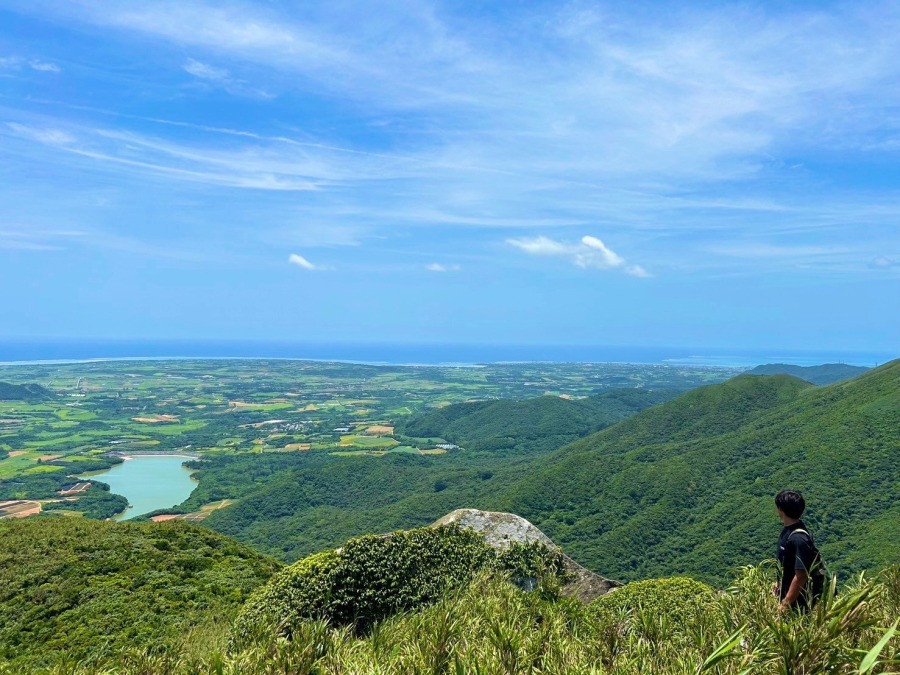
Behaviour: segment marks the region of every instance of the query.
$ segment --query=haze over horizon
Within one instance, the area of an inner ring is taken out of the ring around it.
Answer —
[[[0,0],[0,339],[222,339],[324,342],[638,345],[897,353],[900,342],[900,88],[900,8],[890,3],[729,3],[714,8],[655,3],[514,3],[496,7],[426,0],[364,6],[358,3],[126,2],[103,3]]]

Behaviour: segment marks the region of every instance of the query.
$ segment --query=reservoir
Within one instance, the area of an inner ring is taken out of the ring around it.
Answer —
[[[137,455],[126,457],[124,462],[104,471],[91,473],[82,477],[97,480],[108,484],[112,493],[121,495],[128,499],[131,506],[122,513],[114,517],[115,520],[127,520],[160,509],[172,507],[186,500],[196,485],[196,481],[191,476],[192,471],[183,466],[182,463],[195,457],[184,455]]]

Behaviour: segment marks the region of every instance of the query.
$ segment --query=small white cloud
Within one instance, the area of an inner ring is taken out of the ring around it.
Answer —
[[[507,244],[511,245],[531,255],[543,255],[548,256],[565,255],[573,253],[573,247],[556,241],[543,236],[539,236],[534,238],[528,238],[506,239]]]
[[[181,68],[195,77],[217,83],[230,82],[232,77],[227,69],[219,68],[189,58]]]
[[[648,278],[652,276],[646,269],[639,265],[631,265],[625,268],[626,273],[632,276],[640,278]]]
[[[618,267],[624,264],[625,260],[620,256],[610,249],[598,238],[591,236],[583,236],[580,242],[591,251],[585,252],[579,252],[576,257],[576,264],[582,267],[596,267],[605,268]]]
[[[44,62],[36,60],[33,60],[28,63],[32,69],[36,71],[42,72],[61,73],[61,68],[57,64],[49,62]]]
[[[426,266],[427,270],[440,273],[445,272],[456,272],[461,270],[461,266],[456,264],[448,265],[437,263],[432,263]]]
[[[313,271],[321,269],[320,267],[312,263],[304,257],[298,254],[293,253],[289,255],[288,262],[304,269]]]
[[[9,70],[18,70],[21,64],[21,60],[17,57],[0,57],[0,69]]]
[[[893,267],[900,267],[900,261],[891,259],[884,256],[880,256],[875,258],[870,262],[870,266],[877,268],[885,269]]]
[[[642,278],[646,278],[652,276],[648,271],[639,265],[626,265],[626,260],[610,248],[599,238],[589,235],[584,235],[578,243],[569,243],[557,241],[544,236],[529,238],[507,239],[506,243],[532,255],[570,257],[574,265],[583,268],[607,269],[622,268],[629,275]]]

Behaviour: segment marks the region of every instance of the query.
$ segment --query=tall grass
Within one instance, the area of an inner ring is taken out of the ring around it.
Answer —
[[[874,578],[860,576],[843,585],[837,593],[834,584],[812,612],[780,614],[771,592],[772,570],[765,567],[746,567],[728,590],[718,594],[707,611],[681,619],[675,606],[666,611],[645,608],[639,602],[606,613],[570,599],[556,597],[551,588],[525,594],[507,581],[484,573],[466,589],[418,612],[395,616],[376,624],[364,635],[355,634],[352,627],[333,628],[324,621],[307,621],[291,628],[292,639],[262,635],[254,636],[241,651],[229,654],[219,649],[226,641],[221,625],[201,626],[194,635],[198,643],[160,651],[127,652],[108,662],[91,664],[62,661],[43,671],[56,675],[231,675],[376,674],[467,674],[572,673],[620,675],[637,673],[674,675],[708,673],[731,675],[750,673],[781,675],[900,673],[900,636],[889,630],[900,615],[900,566],[893,566]],[[2,675],[14,672],[0,666]]]

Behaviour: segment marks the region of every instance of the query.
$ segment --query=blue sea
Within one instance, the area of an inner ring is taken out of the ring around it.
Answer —
[[[898,353],[870,352],[718,349],[704,348],[579,345],[511,345],[433,344],[318,343],[259,341],[143,341],[82,340],[0,340],[0,364],[31,362],[126,359],[213,358],[267,358],[357,362],[377,364],[460,365],[519,362],[568,362],[625,363],[714,366],[747,368],[766,363],[788,363],[796,365],[814,365],[826,363],[845,363],[872,367],[898,357]]]

